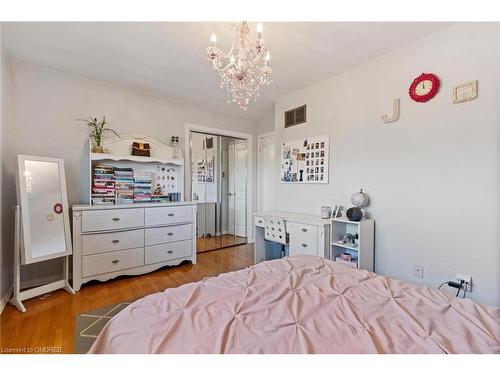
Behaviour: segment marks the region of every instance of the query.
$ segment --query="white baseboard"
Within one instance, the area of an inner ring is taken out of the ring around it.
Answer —
[[[13,285],[11,285],[8,289],[6,293],[1,297],[0,302],[0,315],[8,302],[12,295],[13,291]]]

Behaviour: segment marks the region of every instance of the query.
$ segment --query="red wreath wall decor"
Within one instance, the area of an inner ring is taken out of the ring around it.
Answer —
[[[426,102],[433,98],[437,93],[439,89],[440,85],[440,81],[438,77],[434,74],[430,73],[423,73],[415,79],[412,83],[409,88],[409,94],[412,100],[419,102]]]

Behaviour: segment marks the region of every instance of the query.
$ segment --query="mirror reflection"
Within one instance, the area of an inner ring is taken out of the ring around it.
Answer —
[[[49,255],[66,251],[66,242],[65,237],[62,198],[59,165],[55,162],[24,160],[24,177],[26,190],[28,199],[29,221],[31,245],[31,253],[27,257],[34,258],[44,257]]]
[[[228,137],[192,132],[191,137],[191,161],[192,165],[191,182],[192,201],[198,201],[197,236],[198,234],[197,249],[198,253],[246,243],[247,239],[246,230],[246,183],[247,176],[246,157],[247,153],[245,140]]]

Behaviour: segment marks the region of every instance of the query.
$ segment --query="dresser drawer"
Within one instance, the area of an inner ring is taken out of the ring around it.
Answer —
[[[138,230],[133,230],[117,232],[92,234],[82,235],[82,251],[83,255],[89,255],[128,249],[138,248],[144,246],[144,229],[136,229]]]
[[[192,235],[192,224],[186,224],[184,225],[180,225],[164,227],[150,228],[145,229],[145,245],[148,246],[160,244],[165,243],[181,241],[191,239]]]
[[[318,230],[316,226],[309,225],[297,223],[292,223],[289,225],[290,235],[289,252],[291,256],[294,255],[304,254],[311,255],[318,255],[318,247],[317,238]]]
[[[317,239],[305,239],[298,237],[299,238],[290,236],[289,251],[289,255],[291,256],[303,254],[306,255],[315,255],[313,256],[320,255],[318,252]]]
[[[86,211],[82,212],[82,232],[98,231],[118,229],[123,229],[144,226],[144,208],[134,208],[132,209],[110,209]]]
[[[145,264],[152,264],[176,259],[191,256],[192,254],[192,240],[186,240],[188,241],[183,241],[171,243],[149,246],[145,248]]]
[[[311,237],[316,238],[317,234],[317,230],[318,230],[316,226],[304,224],[297,223],[293,223],[291,227],[291,232],[298,236],[305,237]]]
[[[145,208],[145,223],[147,226],[156,225],[162,225],[178,223],[188,222],[192,221],[192,206],[175,206],[173,207],[163,207]]]
[[[141,266],[144,265],[144,248],[125,250],[110,253],[106,253],[94,255],[83,256],[82,269],[82,276],[85,277],[118,271]]]

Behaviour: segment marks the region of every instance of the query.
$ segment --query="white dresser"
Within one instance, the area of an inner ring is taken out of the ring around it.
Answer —
[[[81,285],[91,280],[105,281],[121,275],[136,275],[146,273],[168,265],[177,265],[186,259],[196,264],[196,227],[197,205],[191,202],[174,202],[172,203],[156,203],[100,206],[96,205],[76,205],[72,207],[73,211],[73,287],[75,291],[80,289]]]
[[[285,224],[286,234],[288,238],[289,254],[290,256],[302,254],[315,255],[329,258],[329,249],[330,219],[322,219],[317,216],[290,212],[282,211],[272,211],[274,212],[258,213],[254,213],[255,227],[255,263],[261,262],[266,260],[264,230],[266,218],[282,219]]]

